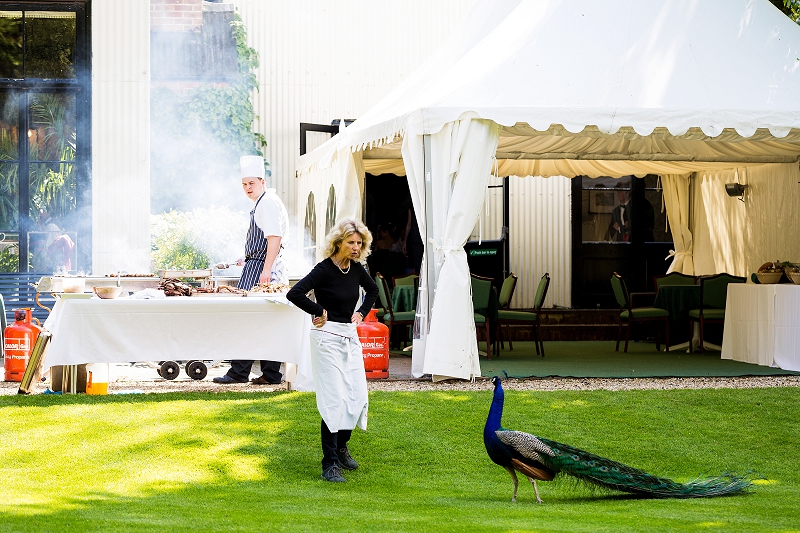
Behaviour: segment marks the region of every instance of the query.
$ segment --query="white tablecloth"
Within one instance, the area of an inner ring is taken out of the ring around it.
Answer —
[[[293,378],[295,388],[306,391],[312,388],[309,342],[310,316],[294,306],[283,297],[248,296],[244,297],[171,297],[163,299],[59,299],[43,326],[53,334],[42,367],[88,363],[196,360],[211,361],[220,359],[271,360],[297,364],[297,376]]]
[[[800,285],[788,284],[776,284],[762,285],[761,284],[730,284],[728,288],[722,350],[722,358],[775,367],[787,370],[800,371]]]

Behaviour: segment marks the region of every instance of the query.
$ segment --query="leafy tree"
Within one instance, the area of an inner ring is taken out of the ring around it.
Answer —
[[[769,0],[773,5],[779,9],[786,15],[790,18],[797,23],[800,22],[800,0]]]

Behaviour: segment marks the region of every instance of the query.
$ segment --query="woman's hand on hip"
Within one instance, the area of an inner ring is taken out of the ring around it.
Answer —
[[[315,327],[319,328],[324,325],[327,321],[327,311],[323,309],[323,314],[319,316],[313,318],[312,323]]]
[[[355,324],[359,324],[364,321],[363,320],[363,315],[359,312],[358,311],[353,314],[351,318],[351,322]]]

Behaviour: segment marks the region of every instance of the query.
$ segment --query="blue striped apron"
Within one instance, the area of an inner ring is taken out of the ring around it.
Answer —
[[[263,269],[267,251],[267,240],[263,232],[254,221],[254,214],[256,209],[264,194],[262,193],[250,213],[250,222],[247,234],[245,246],[245,256],[246,262],[237,287],[244,290],[249,290],[258,283],[260,275]]]

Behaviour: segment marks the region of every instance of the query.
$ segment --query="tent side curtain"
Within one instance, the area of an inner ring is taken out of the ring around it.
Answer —
[[[797,215],[797,208],[800,204],[800,171],[795,163],[765,165],[721,171],[699,173],[692,186],[693,198],[693,222],[695,275],[707,275],[723,272],[747,277],[767,261],[788,261],[800,264],[800,219]],[[747,185],[743,198],[729,197],[725,192],[725,184],[736,182]]]
[[[669,224],[671,225],[674,245],[674,249],[669,252],[673,259],[666,272],[678,272],[694,276],[693,251],[693,238],[689,226],[689,214],[690,206],[689,187],[690,175],[664,174],[662,178],[663,193]]]
[[[471,283],[466,254],[463,247],[476,223],[484,199],[499,135],[499,126],[491,121],[465,119],[448,124],[439,132],[430,136],[431,148],[430,175],[432,194],[426,205],[419,192],[424,191],[424,173],[418,171],[425,168],[422,135],[407,135],[405,153],[411,160],[406,161],[410,189],[415,208],[426,206],[433,214],[433,228],[427,228],[428,241],[425,245],[434,252],[426,254],[427,259],[433,257],[436,285],[434,291],[426,277],[428,294],[435,294],[430,313],[430,327],[426,338],[414,342],[412,370],[422,368],[422,372],[443,379],[450,378],[471,379],[480,375],[471,293]],[[424,224],[420,224],[420,231],[426,230]],[[426,218],[420,214],[418,220]]]

